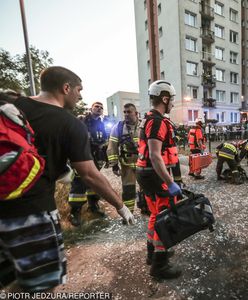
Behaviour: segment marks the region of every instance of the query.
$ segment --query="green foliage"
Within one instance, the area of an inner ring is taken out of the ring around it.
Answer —
[[[30,95],[30,90],[29,77],[27,63],[27,57],[26,53],[18,55],[12,57],[9,52],[3,49],[0,49],[0,88],[5,89],[9,88],[18,91],[23,91],[26,95]],[[43,69],[48,67],[52,65],[53,59],[49,57],[49,52],[38,49],[31,45],[30,51],[32,63],[36,93],[39,93],[40,88],[39,85],[39,79],[40,73]]]
[[[84,115],[86,111],[86,108],[87,104],[82,101],[78,102],[72,112],[74,112],[72,113],[76,116],[80,115]]]

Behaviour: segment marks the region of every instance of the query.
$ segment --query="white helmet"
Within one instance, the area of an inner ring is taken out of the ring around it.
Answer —
[[[150,86],[148,90],[148,95],[153,96],[160,96],[161,92],[164,91],[170,92],[169,93],[171,97],[172,97],[176,95],[175,89],[172,84],[163,80],[158,80],[154,82],[150,85]]]

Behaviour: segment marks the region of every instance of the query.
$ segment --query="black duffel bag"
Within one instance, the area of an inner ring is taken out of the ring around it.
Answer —
[[[214,230],[212,225],[215,221],[213,214],[212,207],[209,200],[202,194],[195,194],[192,192],[183,189],[183,199],[175,204],[174,200],[170,198],[170,207],[162,211],[157,215],[155,225],[155,229],[159,237],[166,249],[171,247],[182,241],[188,237],[202,230],[208,229],[212,232]]]

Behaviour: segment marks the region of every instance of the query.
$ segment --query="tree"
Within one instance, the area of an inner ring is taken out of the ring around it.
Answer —
[[[18,91],[23,91],[26,95],[30,95],[30,88],[29,75],[27,66],[26,53],[18,55],[12,57],[9,52],[3,49],[0,49],[0,88],[5,89],[12,89]],[[31,45],[30,51],[32,62],[33,72],[36,91],[38,93],[40,89],[39,83],[39,79],[40,73],[43,69],[48,67],[52,65],[53,59],[49,57],[49,52],[38,49]]]
[[[39,78],[41,71],[46,68],[52,65],[53,61],[53,59],[49,57],[49,52],[47,51],[40,50],[36,48],[33,46],[30,47],[30,52],[32,63],[33,73],[36,92],[37,93],[40,91]],[[18,72],[21,76],[21,84],[23,89],[26,94],[30,94],[30,84],[28,71],[27,64],[27,57],[26,53],[25,53],[21,55],[17,55],[15,58],[17,63],[17,68]]]
[[[3,49],[0,49],[0,88],[3,89],[12,89],[18,92],[22,90],[21,82],[18,78],[17,64],[13,57],[11,57],[10,53]]]
[[[86,106],[88,105],[82,101],[79,101],[74,108],[73,111],[72,111],[75,116],[82,115],[84,115],[85,114],[87,110]]]

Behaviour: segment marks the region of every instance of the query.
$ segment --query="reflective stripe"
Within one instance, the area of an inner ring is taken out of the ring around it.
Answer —
[[[86,195],[98,195],[93,191],[86,191]]]
[[[40,163],[38,159],[34,156],[33,155],[34,160],[34,164],[31,170],[26,178],[16,190],[11,193],[5,198],[6,200],[13,199],[19,197],[20,197],[24,189],[28,187],[32,182],[33,180],[39,172],[40,170]]]
[[[79,194],[69,194],[69,196],[68,201],[71,202],[86,202],[87,200],[87,198],[84,194],[83,196]]]
[[[118,155],[116,155],[112,154],[114,155],[109,155],[108,158],[108,160],[118,160]]]
[[[235,156],[231,154],[228,154],[224,152],[219,151],[219,155],[220,157],[224,157],[230,159],[234,159]]]
[[[133,200],[123,200],[123,201],[127,207],[133,207],[135,204],[135,199],[131,199]]]
[[[154,246],[158,247],[159,246],[164,247],[163,243],[162,242],[157,240],[153,240],[153,242]]]
[[[224,143],[224,148],[226,148],[230,150],[236,154],[237,154],[237,150],[235,146],[228,143]]]
[[[120,140],[118,138],[111,136],[110,136],[109,140],[113,142],[118,142]]]

